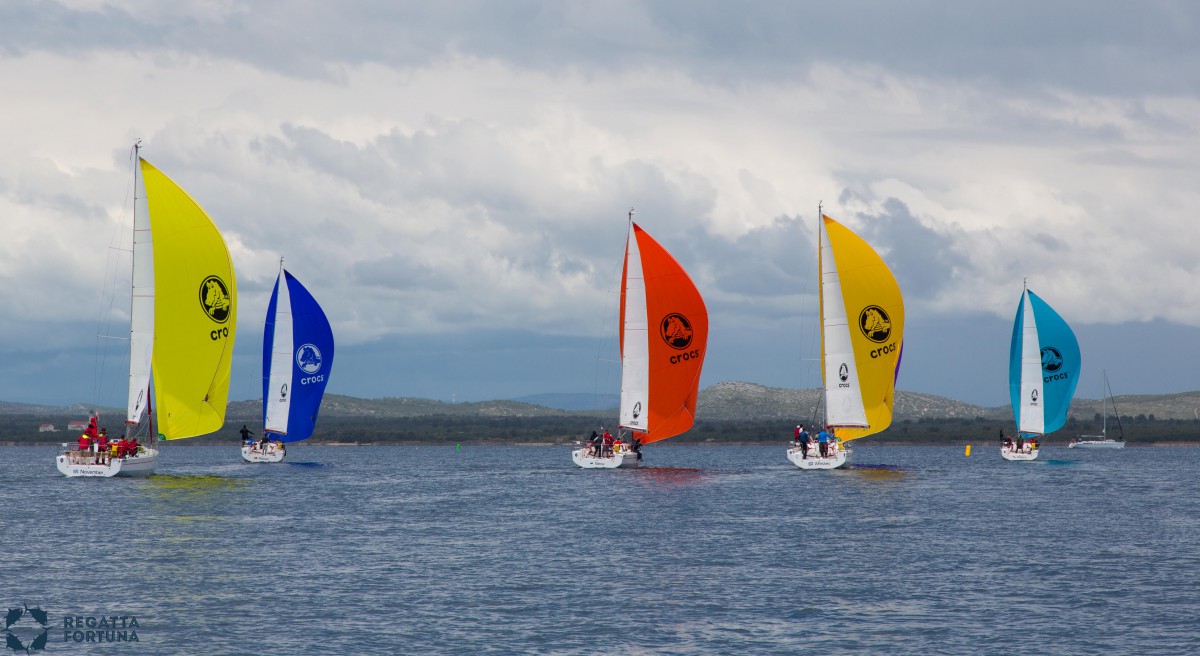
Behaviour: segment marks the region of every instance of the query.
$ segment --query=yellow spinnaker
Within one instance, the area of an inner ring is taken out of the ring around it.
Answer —
[[[147,161],[139,161],[147,197],[153,243],[155,298],[155,339],[152,364],[158,432],[169,440],[206,434],[216,431],[224,424],[236,323],[236,280],[232,260],[221,234],[202,208],[177,185]]]
[[[837,435],[844,441],[860,438],[882,431],[891,424],[895,384],[903,345],[904,307],[899,285],[884,261],[863,239],[831,218],[823,217],[826,233],[837,267],[860,386],[868,428],[843,427],[837,429]]]

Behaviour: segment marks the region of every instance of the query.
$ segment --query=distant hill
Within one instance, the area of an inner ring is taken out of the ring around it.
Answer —
[[[725,382],[701,390],[698,401],[698,414],[700,419],[720,421],[754,419],[810,419],[817,405],[820,389],[798,390],[766,387],[746,382]],[[914,392],[897,391],[894,407],[894,420],[977,418],[1012,421],[1013,415],[1011,406],[986,407],[973,405],[945,397]],[[1200,391],[1163,395],[1128,395],[1115,397],[1116,409],[1122,417],[1189,420],[1200,419]],[[1101,399],[1074,398],[1067,417],[1089,421],[1101,412]],[[1114,413],[1110,402],[1107,412],[1111,420]]]
[[[90,413],[97,408],[93,406],[84,404],[74,404],[66,406],[53,406],[37,404],[13,403],[0,401],[0,415],[7,414],[14,414],[44,416],[70,416],[82,419],[87,419]],[[124,415],[125,409],[99,407],[100,416],[111,415]]]
[[[366,399],[330,394],[325,397],[321,410],[321,417],[378,418],[400,418],[438,415],[493,418],[521,417],[611,416],[616,414],[617,395],[548,393],[509,400],[457,403],[415,398],[388,398]],[[819,390],[774,388],[745,382],[723,382],[700,391],[698,402],[698,419],[702,421],[811,421],[818,406]],[[982,407],[935,395],[901,391],[896,396],[894,411],[896,421],[927,419],[967,419],[1012,420],[1010,406]],[[1193,420],[1200,419],[1200,391],[1161,395],[1129,395],[1116,397],[1116,407],[1122,417]],[[58,407],[42,405],[0,402],[0,414],[21,414],[58,420],[63,417],[85,419],[92,407],[82,404]],[[229,403],[227,422],[261,421],[261,400],[255,399]],[[1091,420],[1101,412],[1101,400],[1076,398],[1072,403],[1069,416],[1081,420]],[[124,409],[100,408],[102,416],[123,415]],[[1109,404],[1109,417],[1114,414]]]
[[[520,397],[511,400],[552,408],[570,411],[597,410],[610,410],[615,412],[620,402],[619,394],[560,393],[559,393],[547,393]]]
[[[1116,410],[1121,417],[1141,417],[1146,418],[1192,420],[1200,419],[1200,391],[1161,395],[1127,395],[1115,397]],[[1102,403],[1100,399],[1083,399],[1077,398],[1072,401],[1069,416],[1088,419],[1101,413]],[[1110,421],[1114,413],[1112,404],[1108,403],[1107,411]]]
[[[698,396],[698,419],[712,421],[760,420],[788,419],[797,421],[813,419],[813,413],[819,411],[820,389],[799,390],[767,387],[747,382],[724,382],[702,390]],[[989,409],[943,397],[911,392],[897,392],[893,415],[896,420],[930,418],[998,418],[996,409]]]
[[[327,394],[321,404],[320,417],[360,417],[393,418],[439,415],[487,417],[526,417],[567,416],[576,413],[518,401],[506,401],[502,400],[464,403],[448,403],[434,400],[414,398],[389,398],[369,399]],[[261,420],[262,409],[261,400],[230,402],[227,411],[227,421],[242,421]]]

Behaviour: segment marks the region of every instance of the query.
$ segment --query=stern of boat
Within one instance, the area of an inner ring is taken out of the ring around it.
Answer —
[[[93,478],[114,477],[133,477],[148,476],[153,473],[157,456],[157,449],[145,449],[136,456],[128,456],[124,458],[112,458],[103,463],[96,463],[94,454],[89,453],[83,454],[77,451],[61,453],[56,457],[56,467],[61,474],[68,477],[89,477]]]
[[[286,449],[282,448],[274,448],[264,451],[248,446],[241,447],[241,454],[244,462],[249,463],[274,463],[281,462],[284,458],[286,454]]]
[[[811,455],[818,450],[814,445],[809,450],[809,455],[806,459],[800,447],[792,447],[787,450],[787,459],[800,469],[808,470],[827,469],[835,469],[843,466],[847,461],[848,451],[840,448],[832,457],[822,457]]]
[[[1040,449],[1035,449],[1031,451],[1016,451],[1012,449],[1008,449],[1002,447],[1000,451],[1003,458],[1010,461],[1032,461],[1037,459]]]
[[[574,464],[582,468],[637,468],[638,464],[637,454],[630,451],[619,452],[609,457],[597,457],[588,455],[588,448],[572,450],[572,459]]]

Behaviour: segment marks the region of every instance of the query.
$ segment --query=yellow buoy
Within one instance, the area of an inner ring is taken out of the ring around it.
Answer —
[[[969,443],[965,448],[965,457],[970,457],[971,453],[971,446]]]

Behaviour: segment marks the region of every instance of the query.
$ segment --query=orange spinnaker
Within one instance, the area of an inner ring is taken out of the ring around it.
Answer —
[[[642,273],[645,283],[647,359],[644,366],[648,366],[647,432],[638,434],[643,444],[668,438],[685,432],[693,426],[702,365],[706,351],[709,326],[706,306],[694,283],[680,264],[656,241],[634,223],[632,229],[640,253]],[[622,275],[621,326],[626,324],[626,279],[628,268],[628,249]],[[625,334],[622,330],[622,356],[625,352]]]

